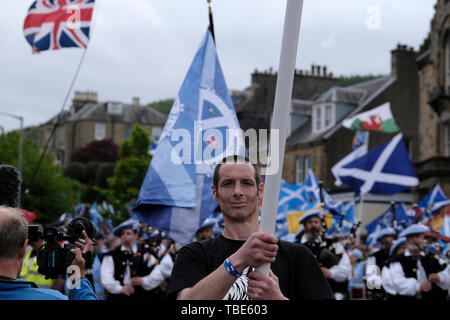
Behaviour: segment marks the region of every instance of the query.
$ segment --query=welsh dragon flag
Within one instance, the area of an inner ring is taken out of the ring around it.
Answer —
[[[358,114],[351,118],[343,120],[343,126],[351,130],[356,131],[361,130],[378,131],[386,133],[394,133],[400,131],[400,130],[395,121],[392,114],[389,101],[378,107],[362,113]]]

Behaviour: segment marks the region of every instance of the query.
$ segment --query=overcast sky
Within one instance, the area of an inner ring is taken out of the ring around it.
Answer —
[[[175,97],[209,23],[206,0],[96,0],[93,25],[87,54],[65,110],[69,108],[74,90],[89,90],[98,92],[99,100],[131,102],[132,97],[140,97],[142,104],[162,99]],[[414,47],[416,51],[428,34],[436,0],[305,0],[304,4],[296,69],[310,69],[311,64],[325,65],[336,76],[358,74],[388,74],[390,70],[390,52],[399,43]],[[0,0],[0,29],[2,36],[0,55],[0,111],[23,116],[25,126],[41,124],[59,112],[84,50],[72,48],[33,54],[23,35],[23,22],[32,0]],[[250,85],[251,73],[255,70],[277,69],[279,59],[286,0],[212,0],[217,50],[227,84],[229,89],[244,89]],[[7,131],[19,127],[19,121],[0,114],[0,125]]]

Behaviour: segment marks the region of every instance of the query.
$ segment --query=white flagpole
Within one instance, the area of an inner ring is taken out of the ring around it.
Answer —
[[[357,221],[361,221],[362,223],[363,208],[364,202],[364,198],[362,193],[360,193],[360,201],[358,213],[358,217]],[[357,231],[356,236],[357,234],[357,242],[359,245],[361,241],[360,236],[360,228],[358,228]]]
[[[278,154],[272,155],[271,150],[272,143],[270,143],[269,152],[268,165],[274,165],[278,164],[278,169],[274,174],[266,175],[262,211],[260,223],[260,232],[275,234],[276,213],[279,195],[285,148],[287,135],[286,124],[289,120],[289,108],[291,104],[292,92],[300,28],[303,5],[303,0],[287,0],[279,66],[271,128],[279,130],[279,143]],[[256,269],[266,275],[269,275],[270,264],[266,264]],[[276,135],[271,134],[271,138],[274,139]]]

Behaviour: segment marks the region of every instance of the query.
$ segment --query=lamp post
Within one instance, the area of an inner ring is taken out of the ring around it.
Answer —
[[[20,129],[19,148],[18,167],[18,169],[22,176],[22,159],[23,139],[23,117],[3,112],[0,112],[1,115],[3,115],[11,117],[19,120],[20,122]],[[19,208],[21,207],[21,203],[20,194],[19,195]]]

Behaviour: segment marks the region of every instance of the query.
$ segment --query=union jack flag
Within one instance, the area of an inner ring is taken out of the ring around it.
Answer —
[[[86,48],[89,40],[90,26],[94,10],[95,0],[36,0],[30,7],[24,22],[24,34],[26,39],[33,49],[33,52],[38,53],[45,50],[57,50],[61,48],[74,47]]]

